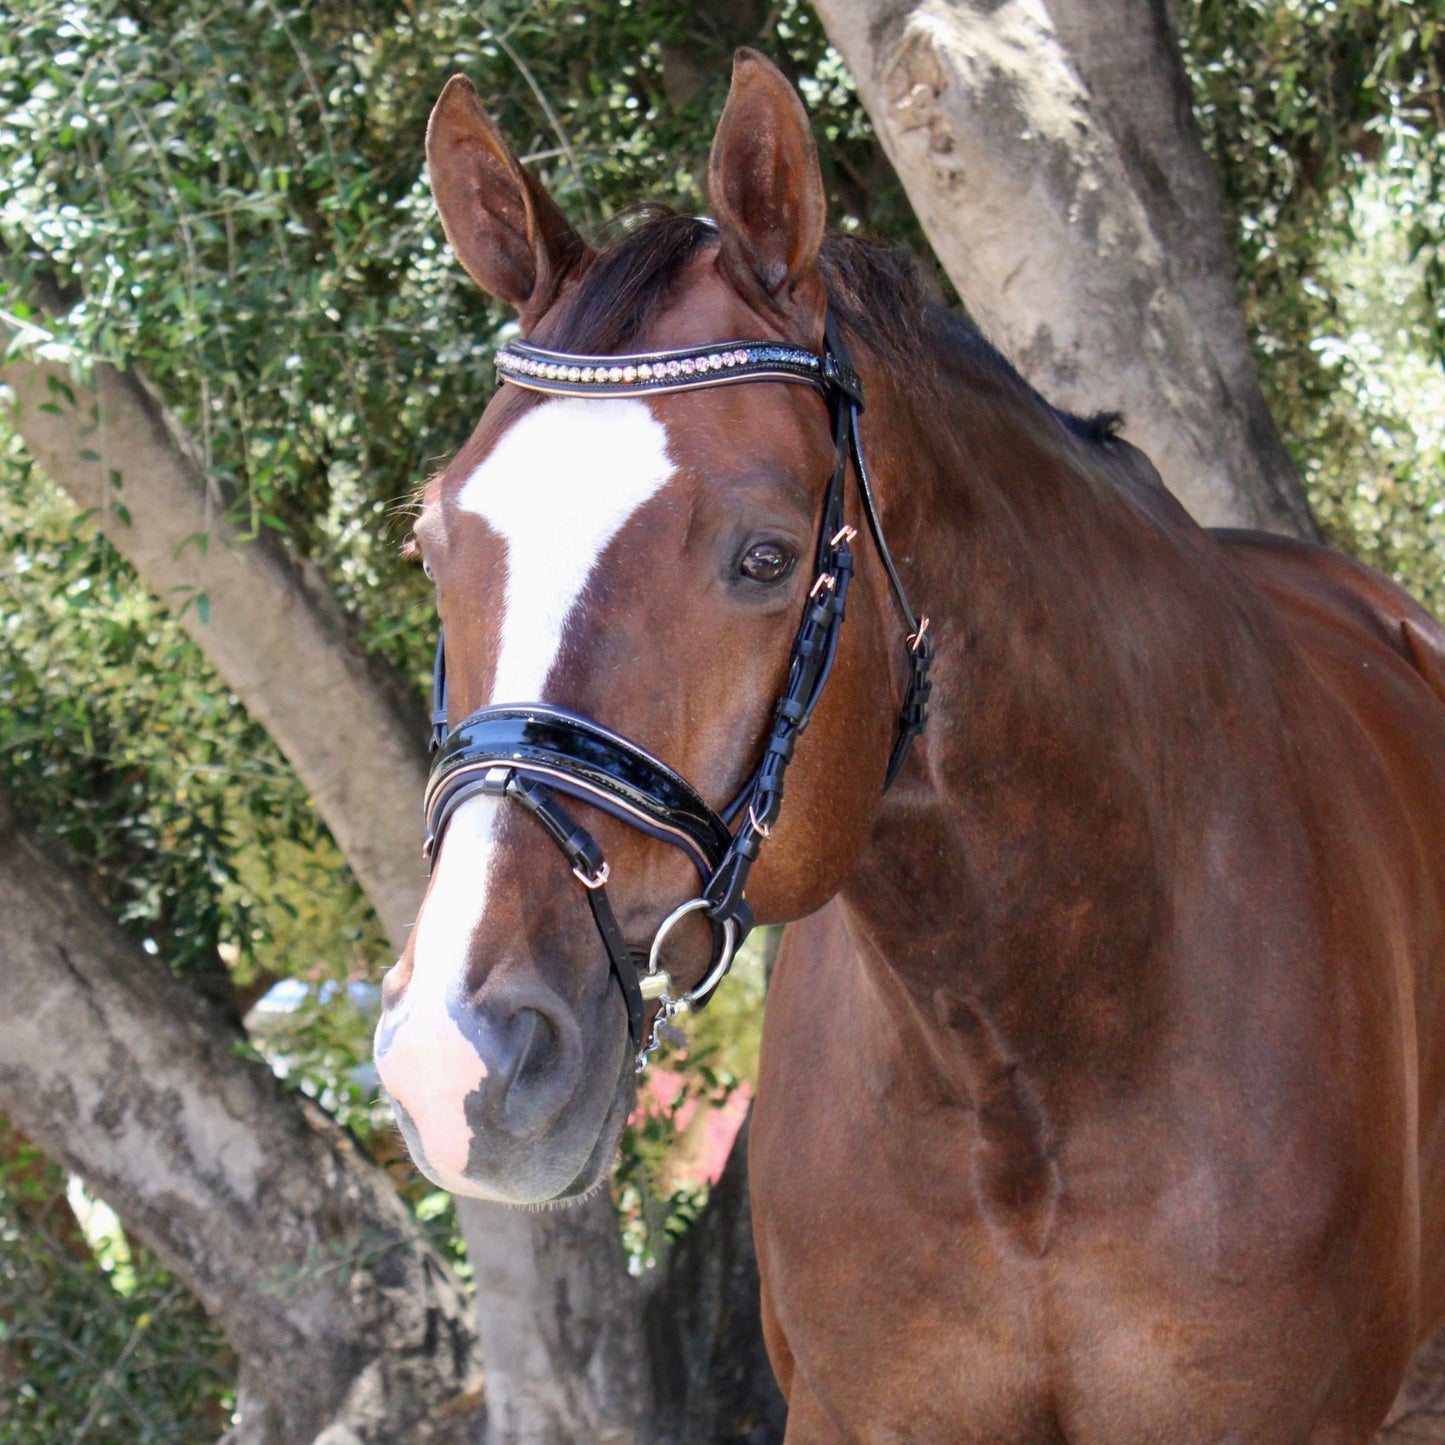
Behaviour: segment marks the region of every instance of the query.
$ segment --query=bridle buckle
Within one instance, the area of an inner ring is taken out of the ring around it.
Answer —
[[[754,830],[764,839],[770,839],[772,830],[767,821],[758,816],[755,802],[750,802],[748,808],[748,819]]]
[[[579,864],[573,867],[572,872],[587,890],[597,890],[604,886],[610,875],[610,864],[604,860],[595,874],[589,877],[583,870],[583,865]]]

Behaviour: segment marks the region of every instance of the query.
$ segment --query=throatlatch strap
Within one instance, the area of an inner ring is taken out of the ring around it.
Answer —
[[[744,897],[748,874],[781,811],[785,773],[832,671],[854,566],[850,543],[855,533],[845,522],[846,469],[850,457],[855,461],[862,507],[902,612],[908,620],[909,675],[897,736],[885,774],[884,791],[894,783],[914,740],[925,728],[933,651],[925,620],[916,619],[882,535],[881,524],[863,462],[859,420],[864,404],[861,384],[831,310],[825,320],[825,348],[821,367],[833,425],[835,462],[822,510],[817,546],[817,574],[794,646],[784,693],[778,702],[761,764],[740,797],[747,802],[726,857],[703,892],[715,921],[733,918],[744,935],[754,921]]]

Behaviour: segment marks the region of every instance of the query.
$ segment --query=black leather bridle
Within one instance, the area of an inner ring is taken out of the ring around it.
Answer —
[[[761,762],[730,804],[717,814],[685,779],[643,748],[587,718],[545,703],[488,705],[448,729],[444,637],[439,636],[435,662],[431,745],[434,757],[425,798],[425,855],[434,859],[451,816],[463,801],[479,794],[516,801],[533,815],[561,850],[581,883],[625,1001],[639,1070],[657,1044],[662,1023],[709,1000],[754,922],[744,891],[751,868],[780,814],[787,768],[831,672],[853,572],[853,528],[845,523],[846,475],[851,456],[864,515],[907,625],[909,679],[883,788],[889,788],[925,724],[933,649],[926,618],[915,617],[885,541],[861,446],[862,387],[831,311],[826,316],[823,354],[781,344],[739,341],[643,355],[587,356],[551,351],[522,342],[510,342],[496,357],[500,378],[516,386],[553,395],[641,396],[763,380],[805,384],[819,390],[829,406],[836,454],[819,521],[814,580],[792,650],[786,685],[775,707]],[[685,852],[700,873],[701,893],[665,917],[646,951],[627,945],[606,895],[609,868],[596,842],[559,801],[559,795],[581,801]],[[660,956],[663,941],[678,921],[700,911],[713,926],[712,964],[698,986],[675,998]],[[660,1004],[651,1034],[644,1040],[646,1005]]]

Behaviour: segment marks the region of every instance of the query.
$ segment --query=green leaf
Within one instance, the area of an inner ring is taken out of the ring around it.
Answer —
[[[76,404],[75,394],[69,383],[53,373],[48,375],[46,381],[47,389],[51,392],[61,396],[74,408]]]

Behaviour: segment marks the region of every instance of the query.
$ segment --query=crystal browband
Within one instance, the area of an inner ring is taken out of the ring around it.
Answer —
[[[858,384],[852,374],[828,377],[825,372],[831,363],[812,351],[784,344],[737,341],[640,355],[596,356],[552,351],[515,340],[496,353],[496,367],[501,378],[524,388],[555,394],[606,395],[672,392],[751,381],[778,380],[806,384],[824,391],[829,378],[850,391]]]

